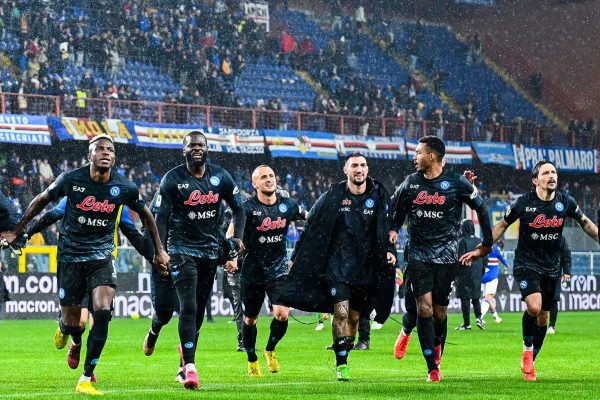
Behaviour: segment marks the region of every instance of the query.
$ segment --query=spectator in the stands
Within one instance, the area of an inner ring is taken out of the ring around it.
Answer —
[[[296,49],[296,42],[292,34],[288,33],[287,31],[283,30],[281,34],[280,41],[280,49],[283,59],[284,64],[289,65],[292,54]]]
[[[363,29],[367,22],[366,14],[365,13],[365,9],[362,3],[360,4],[359,4],[354,13],[354,20],[356,24],[358,30],[360,31]]]

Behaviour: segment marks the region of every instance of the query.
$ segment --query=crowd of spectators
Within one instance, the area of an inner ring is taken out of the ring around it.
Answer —
[[[419,51],[419,22],[409,58],[411,74],[405,82],[396,87],[381,83],[374,76],[360,72],[358,56],[365,46],[380,46],[390,57],[395,32],[379,8],[360,5],[351,11],[338,0],[330,6],[334,35],[324,48],[317,49],[311,36],[296,38],[287,30],[266,32],[265,26],[245,16],[239,2],[197,0],[154,3],[143,0],[128,0],[120,2],[80,2],[80,8],[70,7],[71,1],[16,1],[0,0],[0,34],[3,39],[9,34],[19,38],[19,48],[12,56],[19,75],[8,78],[4,74],[0,89],[5,92],[59,96],[67,107],[75,107],[78,98],[62,74],[69,67],[86,67],[85,72],[72,83],[88,97],[140,101],[145,97],[139,88],[132,88],[118,77],[127,62],[135,61],[154,65],[177,82],[178,90],[167,90],[161,100],[166,104],[213,105],[228,107],[250,106],[262,110],[287,111],[289,107],[275,95],[251,105],[241,103],[234,91],[234,82],[249,61],[291,65],[308,72],[327,90],[327,95],[316,95],[313,104],[301,103],[298,111],[351,116],[345,120],[344,131],[365,135],[382,133],[382,117],[386,117],[387,134],[411,138],[427,133],[453,140],[504,140],[516,143],[534,144],[538,141],[535,125],[521,119],[507,121],[498,103],[499,93],[490,93],[491,114],[482,118],[473,93],[458,112],[452,114],[442,107],[432,106],[420,98],[425,85],[415,70]],[[591,121],[585,124],[575,123],[570,131],[574,133],[580,148],[596,145],[596,125]],[[570,138],[554,127],[541,137],[541,144],[570,145]],[[468,38],[467,64],[479,62],[483,46],[479,37]],[[11,113],[27,113],[28,98],[19,96],[6,107]],[[374,41],[363,39],[369,25],[385,26],[383,30],[376,28]],[[439,72],[432,79],[433,93],[438,94],[440,81],[448,78]],[[138,105],[124,105],[130,109],[123,116],[136,117]],[[106,79],[95,79],[94,71],[100,71]],[[177,118],[167,118],[165,122],[180,122]],[[466,135],[462,133],[464,123]]]
[[[241,190],[252,193],[251,174],[255,165],[266,163],[272,165],[277,174],[278,184],[289,193],[305,209],[309,210],[319,197],[334,184],[345,179],[340,163],[334,161],[280,158],[271,160],[257,159],[248,156],[224,157],[213,153],[214,162],[228,169]],[[75,158],[52,152],[32,151],[32,146],[25,146],[17,151],[0,148],[0,189],[22,213],[34,196],[49,186],[59,174],[87,164],[85,157]],[[161,177],[168,170],[180,162],[179,153],[173,150],[154,150],[151,154],[127,152],[120,156],[115,167],[116,172],[125,176],[136,184],[143,199],[148,205],[158,189]],[[485,166],[479,168],[477,185],[489,206],[506,210],[519,195],[531,189],[526,170],[520,174],[511,171],[514,176],[523,175],[512,180],[505,180],[507,167]],[[595,179],[591,180],[589,176],[578,174],[563,178],[560,186],[572,194],[587,215],[594,215],[600,196]],[[411,162],[369,159],[370,175],[379,180],[392,192],[413,169]],[[30,244],[45,245],[57,245],[58,229],[54,227],[32,238]],[[119,270],[131,270],[131,266],[139,266],[142,262],[134,252],[125,252],[120,261]],[[291,227],[289,234],[291,240],[296,240],[303,224]],[[85,154],[81,145],[66,150],[66,154]],[[35,256],[30,263],[34,271],[36,263],[45,264],[42,256]],[[449,165],[446,167],[461,172],[464,166]],[[141,227],[139,219],[133,214],[134,221]],[[127,245],[126,239],[122,237],[122,245]]]

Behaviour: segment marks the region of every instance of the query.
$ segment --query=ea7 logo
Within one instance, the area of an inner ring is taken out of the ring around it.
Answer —
[[[83,187],[77,186],[73,186],[73,191],[77,192],[81,192],[81,193],[85,192],[86,189]]]
[[[411,189],[417,189],[419,188],[419,184],[410,184],[409,187]]]
[[[189,184],[179,184],[177,185],[178,189],[187,189],[189,186]]]
[[[536,211],[536,207],[526,207],[525,210],[527,212],[534,212]]]
[[[260,211],[253,210],[252,213],[252,215],[257,216],[259,216],[263,213]]]

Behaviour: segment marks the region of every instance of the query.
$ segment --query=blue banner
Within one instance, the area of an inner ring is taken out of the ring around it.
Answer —
[[[116,143],[136,143],[136,139],[132,123],[116,119],[93,120],[81,118],[61,117],[48,117],[48,123],[57,136],[59,140],[78,140],[87,141],[95,136],[106,134],[112,137]]]
[[[265,150],[265,142],[263,134],[259,130],[253,129],[226,128],[222,127],[220,128],[201,128],[200,131],[204,133],[209,143],[218,141],[220,143],[221,147],[220,151],[228,153],[257,154],[264,154]]]
[[[0,114],[0,142],[5,143],[24,144],[47,145],[51,145],[51,137],[46,116],[41,116],[4,114]]]
[[[506,143],[482,142],[472,142],[471,144],[481,162],[485,164],[497,164],[509,166],[516,168],[517,164],[515,160],[515,155],[513,145]]]
[[[134,131],[137,138],[138,146],[149,147],[174,148],[181,149],[183,137],[190,131],[204,129],[204,126],[194,125],[170,124],[134,121],[136,122],[132,122]],[[209,142],[209,150],[214,151],[219,151],[216,145],[212,147]]]
[[[302,158],[325,159],[338,160],[335,138],[332,133],[323,132],[301,131],[293,131],[263,130],[265,139],[271,153],[272,157],[287,157]]]
[[[184,136],[190,131],[195,130],[202,132],[206,137],[209,150],[214,152],[229,153],[260,154],[264,154],[265,145],[264,142],[264,137],[259,130],[251,129],[223,128],[208,128],[204,126],[179,124],[167,124],[143,122],[131,122],[137,138],[138,146],[149,147],[174,148],[181,149]]]
[[[406,147],[404,139],[399,137],[382,137],[366,136],[344,135],[335,135],[336,146],[340,156],[346,156],[351,153],[358,152],[369,158],[396,159],[406,160]]]
[[[564,147],[546,147],[523,145],[515,145],[515,152],[518,162],[518,169],[532,170],[536,163],[542,160],[548,160],[553,162],[556,166],[559,172],[597,173],[597,169],[596,152],[591,149],[584,149]]]

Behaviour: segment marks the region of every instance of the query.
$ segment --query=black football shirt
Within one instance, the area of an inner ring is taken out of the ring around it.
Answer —
[[[110,179],[107,183],[97,183],[90,178],[90,166],[86,166],[61,174],[47,190],[51,201],[57,201],[66,196],[67,202],[63,219],[59,241],[58,262],[79,262],[102,259],[110,257],[115,247],[115,226],[121,205],[126,205],[132,210],[139,213],[144,209],[144,203],[135,184],[113,170]]]
[[[460,224],[464,202],[486,218],[480,219],[484,246],[491,246],[492,242],[490,224],[485,206],[484,201],[470,182],[463,176],[451,171],[443,170],[441,175],[433,179],[426,179],[422,173],[413,173],[399,186],[393,197],[394,211],[391,226],[394,230],[400,228],[408,215],[407,246],[407,260],[439,264],[451,264],[458,262],[458,248]]]
[[[241,271],[241,279],[247,283],[260,284],[273,281],[288,274],[288,262],[286,244],[286,236],[291,221],[303,219],[303,214],[301,208],[296,201],[290,198],[285,198],[278,195],[275,204],[269,205],[263,203],[254,197],[245,202],[243,206],[246,217],[246,222],[243,239],[245,250]]]
[[[179,254],[202,258],[218,259],[219,240],[222,236],[220,222],[220,215],[222,211],[221,203],[224,199],[234,212],[240,210],[242,206],[242,198],[239,190],[229,173],[224,169],[214,165],[207,164],[204,176],[200,178],[195,177],[187,170],[187,165],[183,164],[167,172],[161,181],[159,194],[154,204],[157,214],[161,215],[168,219],[167,248],[169,254]]]
[[[509,225],[520,219],[519,238],[515,252],[514,269],[528,269],[552,277],[560,277],[560,259],[561,255],[560,242],[565,220],[568,217],[580,220],[584,215],[574,199],[563,190],[557,190],[552,201],[542,201],[535,192],[527,193],[517,199],[504,218]]]

